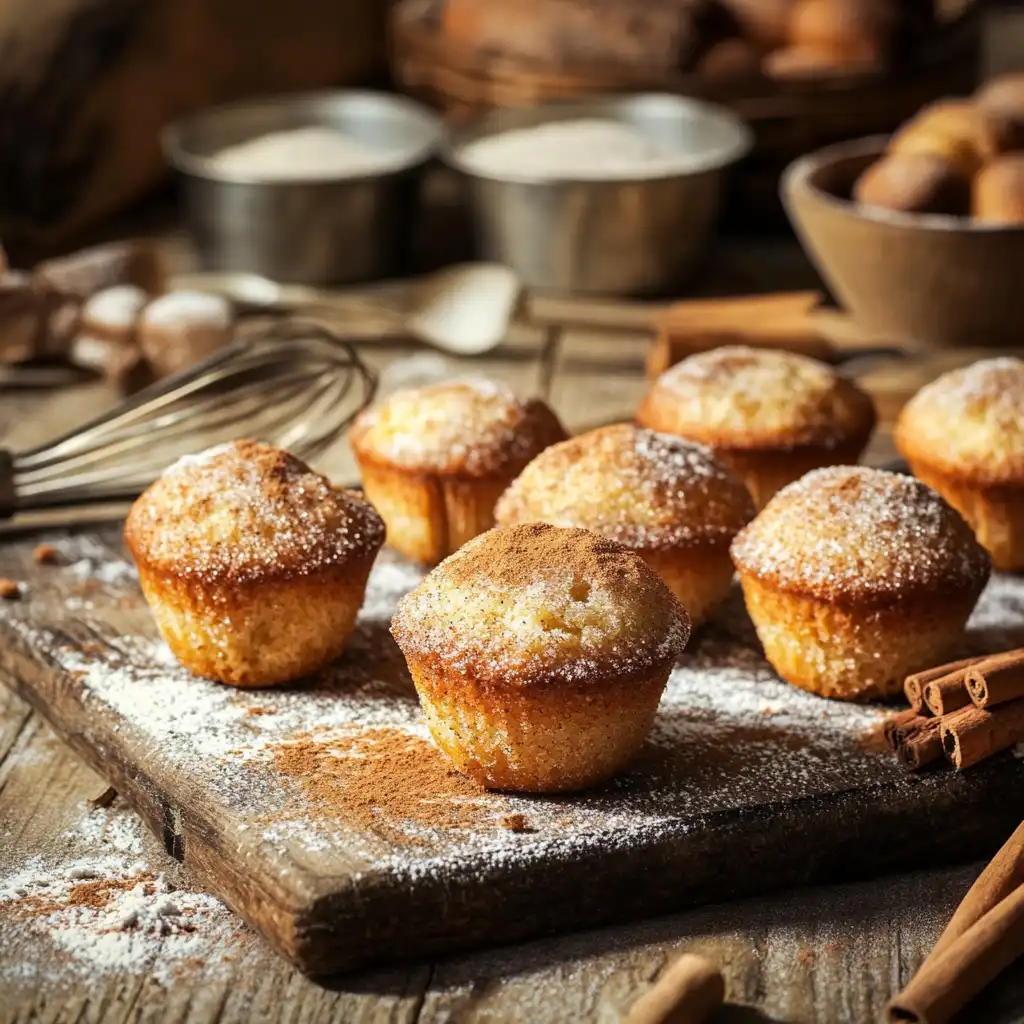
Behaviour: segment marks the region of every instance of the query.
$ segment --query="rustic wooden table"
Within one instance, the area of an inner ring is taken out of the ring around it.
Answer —
[[[0,1021],[326,1021],[479,1022],[614,1021],[642,986],[677,950],[700,950],[722,966],[728,982],[729,1008],[716,1019],[724,1021],[856,1022],[872,1020],[923,958],[980,867],[975,864],[807,890],[764,899],[701,909],[640,924],[562,937],[446,960],[315,982],[305,979],[226,913],[216,935],[196,937],[196,956],[162,964],[159,943],[148,961],[125,964],[73,957],[58,944],[25,943],[11,921],[0,917]],[[486,359],[460,363],[392,340],[363,344],[363,355],[381,372],[384,389],[424,376],[471,371],[503,379],[519,390],[546,395],[572,432],[630,417],[644,388],[643,361],[650,335],[634,329],[611,332],[564,323],[593,317],[593,306],[539,304],[536,311],[552,322],[515,330],[508,342]],[[38,857],[57,865],[126,841],[137,856],[187,890],[191,884],[155,840],[142,836],[131,812],[116,802],[105,809],[89,802],[105,787],[22,702],[0,686],[0,873],[9,874]],[[105,385],[94,384],[58,393],[7,393],[0,408],[0,440],[14,449],[44,439],[109,406],[115,397]],[[906,396],[942,370],[977,357],[977,353],[948,352],[902,360],[872,358],[850,367],[878,400],[883,423],[868,457],[876,463],[892,456],[888,427]],[[814,277],[793,244],[723,245],[708,288],[737,291],[813,285]],[[1005,975],[962,1019],[1003,1024],[1024,1020],[1023,964]],[[354,467],[342,443],[322,464],[339,481],[355,480]],[[872,850],[863,850],[864,874],[870,875]]]

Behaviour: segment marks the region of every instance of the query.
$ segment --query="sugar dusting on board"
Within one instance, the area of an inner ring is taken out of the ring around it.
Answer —
[[[112,972],[143,971],[163,985],[171,985],[179,972],[201,965],[210,979],[224,973],[254,937],[216,897],[194,889],[179,871],[168,874],[152,865],[164,860],[154,856],[156,844],[135,814],[119,802],[110,807],[89,810],[75,829],[64,834],[60,851],[18,862],[6,861],[0,869],[0,916],[5,954],[0,960],[0,984],[18,982],[35,985]],[[50,978],[51,965],[60,963],[59,974]]]
[[[731,817],[736,810],[843,792],[849,800],[871,801],[878,785],[919,786],[889,758],[863,748],[864,736],[879,726],[886,709],[825,701],[780,683],[763,659],[737,593],[714,623],[697,634],[670,679],[650,741],[635,767],[600,791],[548,799],[470,791],[440,783],[437,792],[395,796],[395,779],[375,787],[372,771],[345,772],[346,759],[419,749],[429,741],[413,688],[387,628],[397,599],[419,581],[420,572],[385,551],[371,575],[364,609],[344,657],[306,686],[244,692],[190,677],[152,635],[124,637],[116,624],[104,629],[108,600],[110,613],[135,585],[126,583],[119,598],[100,593],[86,617],[91,636],[112,636],[112,645],[82,650],[66,642],[73,629],[53,633],[32,621],[31,601],[0,609],[7,627],[70,673],[85,705],[107,706],[119,716],[118,732],[140,736],[150,765],[201,786],[255,872],[266,844],[294,862],[343,850],[351,883],[384,871],[401,882],[427,878],[444,884],[497,879],[511,866],[520,871],[532,863],[597,862],[619,851],[652,846]],[[1024,628],[1024,580],[997,576],[983,597],[968,636],[969,645],[1019,646]],[[328,765],[342,788],[336,792],[310,783],[309,766]],[[56,581],[67,567],[46,568]]]

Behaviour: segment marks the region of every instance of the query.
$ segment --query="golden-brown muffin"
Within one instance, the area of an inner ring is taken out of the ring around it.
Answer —
[[[947,373],[920,390],[901,411],[894,433],[895,443],[916,476],[940,493],[970,524],[981,544],[989,551],[997,568],[1015,572],[1024,568],[1024,360],[1006,357],[981,361]]]
[[[726,346],[689,357],[660,375],[642,402],[635,419],[643,427],[692,439],[711,448],[715,455],[743,478],[757,506],[762,507],[779,489],[815,467],[857,462],[875,425],[875,411],[870,398],[853,383],[818,361],[783,351]]]
[[[784,680],[822,696],[848,700],[872,699],[897,694],[907,674],[941,662],[954,646],[989,576],[991,562],[960,515],[930,489],[914,478],[861,467],[833,467],[814,471],[781,491],[731,545],[748,609],[769,661]]]
[[[638,752],[648,732],[675,659],[684,648],[690,629],[687,615],[662,580],[634,551],[590,532],[535,523],[488,531],[447,559],[400,602],[391,629],[407,661],[433,737],[460,770],[490,788],[537,792],[577,790],[598,784],[621,770]]]
[[[175,462],[131,507],[124,535],[138,569],[141,586],[164,639],[178,659],[195,674],[243,687],[270,686],[311,673],[338,655],[353,628],[373,561],[384,540],[384,525],[372,506],[356,493],[339,490],[290,453],[248,439],[215,448]]]
[[[426,564],[436,563],[494,524],[494,505],[504,490],[536,454],[568,436],[555,415],[542,400],[521,400],[502,384],[484,380],[466,380],[398,391],[361,414],[349,432],[367,496],[387,523],[389,545],[407,557]]]
[[[970,185],[944,157],[929,153],[890,153],[877,160],[862,173],[854,184],[853,197],[859,203],[903,212],[966,215],[970,205]]]
[[[953,99],[936,102],[925,107],[893,135],[887,148],[890,153],[925,153],[940,156],[950,163],[965,180],[970,180],[986,161],[997,153],[997,145],[989,125],[973,102],[967,99]]]
[[[972,202],[972,213],[975,218],[990,224],[1019,225],[1024,224],[1024,152],[1003,155],[986,165],[976,176],[973,183]]]
[[[503,495],[495,510],[498,525],[507,526],[535,522],[586,529],[633,549],[660,574],[686,610],[695,628],[727,594],[734,574],[728,547],[736,533],[755,515],[752,500],[741,480],[716,460],[708,449],[695,443],[628,424],[601,428],[550,447],[534,459]]]

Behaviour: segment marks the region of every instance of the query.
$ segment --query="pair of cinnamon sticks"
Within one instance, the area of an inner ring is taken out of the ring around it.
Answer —
[[[889,1003],[886,1019],[890,1024],[945,1024],[1009,965],[1024,954],[1024,828],[1021,824],[969,890],[933,949],[904,990]]]
[[[917,770],[945,755],[957,769],[965,769],[1024,740],[1024,648],[997,654],[964,659],[908,676],[903,687],[911,708],[888,719],[883,728],[884,739],[905,767]]]

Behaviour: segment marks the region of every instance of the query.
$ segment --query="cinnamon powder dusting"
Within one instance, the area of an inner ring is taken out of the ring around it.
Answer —
[[[414,841],[407,833],[409,826],[425,828],[471,828],[497,821],[497,816],[506,806],[506,800],[492,795],[453,768],[443,754],[429,742],[398,729],[378,727],[366,729],[354,735],[325,738],[306,736],[276,746],[272,751],[275,767],[284,775],[297,781],[318,812],[352,827],[381,833],[402,843]]]

